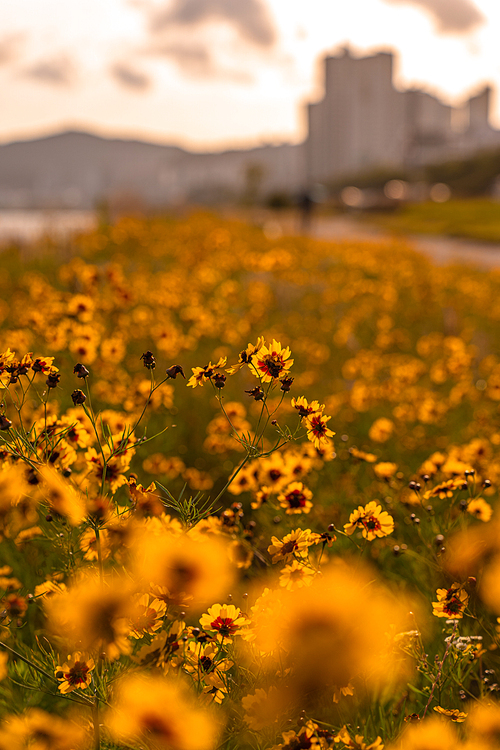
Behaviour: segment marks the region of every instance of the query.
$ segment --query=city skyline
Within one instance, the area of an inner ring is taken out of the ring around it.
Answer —
[[[68,129],[84,129],[106,136],[121,136],[174,144],[196,151],[255,146],[261,143],[302,142],[306,134],[305,102],[319,101],[323,94],[320,60],[347,44],[357,57],[383,49],[397,52],[395,83],[400,88],[419,87],[456,106],[487,84],[500,89],[500,64],[496,52],[500,13],[496,0],[355,0],[350,2],[309,0],[307,16],[298,0],[168,0],[89,0],[85,5],[46,0],[42,17],[36,10],[36,0],[0,1],[2,28],[0,35],[0,83],[7,105],[0,116],[0,142],[34,138]],[[499,103],[492,101],[492,124],[500,126]]]

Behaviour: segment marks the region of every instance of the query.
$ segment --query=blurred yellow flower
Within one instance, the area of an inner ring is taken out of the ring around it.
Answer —
[[[105,716],[105,723],[113,739],[121,743],[139,743],[152,750],[212,750],[217,742],[219,727],[209,712],[198,708],[180,680],[171,681],[159,676],[151,676],[136,674],[124,678],[118,683],[112,708]]]

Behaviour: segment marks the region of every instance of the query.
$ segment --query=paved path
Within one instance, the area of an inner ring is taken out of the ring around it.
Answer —
[[[486,268],[495,268],[500,267],[500,244],[496,244],[464,239],[453,238],[444,236],[420,235],[407,237],[408,242],[417,250],[427,255],[437,264],[464,263]],[[376,227],[359,222],[347,216],[338,217],[317,217],[312,225],[311,236],[321,239],[386,239],[392,236],[386,232]]]

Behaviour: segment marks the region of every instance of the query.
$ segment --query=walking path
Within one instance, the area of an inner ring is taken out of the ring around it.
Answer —
[[[500,267],[500,244],[496,244],[444,236],[424,235],[416,235],[405,238],[416,250],[425,254],[438,264],[464,263],[486,268],[495,268]],[[316,217],[312,225],[310,235],[318,239],[332,240],[337,239],[359,239],[363,240],[386,239],[392,236],[377,227],[365,225],[345,215],[338,217]]]

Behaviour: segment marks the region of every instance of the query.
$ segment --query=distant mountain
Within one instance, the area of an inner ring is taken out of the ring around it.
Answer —
[[[191,200],[211,201],[234,198],[251,191],[266,194],[276,191],[299,191],[303,185],[305,171],[303,146],[288,145],[264,147],[247,150],[199,154],[188,152],[178,147],[131,140],[103,138],[86,132],[65,132],[38,139],[15,142],[0,146],[0,208],[28,208],[55,207],[92,208],[102,199],[114,200],[127,197],[155,206]]]

